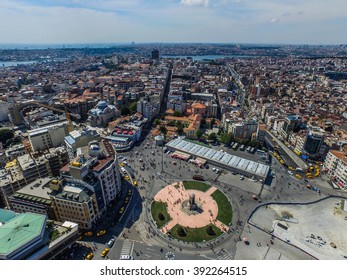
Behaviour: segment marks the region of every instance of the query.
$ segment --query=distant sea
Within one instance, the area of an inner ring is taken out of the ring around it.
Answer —
[[[36,63],[38,61],[0,61],[0,67],[8,67],[20,65],[24,65]]]
[[[166,58],[185,58],[189,57],[193,59],[194,61],[197,60],[212,60],[224,58],[229,58],[227,57],[233,58],[231,57],[246,58],[251,57],[253,56],[243,55],[184,55],[186,56],[178,55],[161,55],[161,57]]]
[[[72,48],[109,48],[114,46],[129,45],[131,44],[129,43],[103,43],[95,44],[97,43],[92,43],[90,44],[0,44],[0,50],[3,49],[10,49],[15,50],[13,49],[24,50],[36,50],[51,49]]]

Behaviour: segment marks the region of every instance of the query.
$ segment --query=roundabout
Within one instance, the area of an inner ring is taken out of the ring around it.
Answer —
[[[215,239],[224,233],[229,231],[229,227],[232,219],[232,208],[230,203],[226,196],[219,190],[215,187],[208,184],[194,181],[183,181],[176,182],[161,189],[154,197],[151,207],[151,213],[157,227],[163,234],[176,239],[189,242],[203,242]]]

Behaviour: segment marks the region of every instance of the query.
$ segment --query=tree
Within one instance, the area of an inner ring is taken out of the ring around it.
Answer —
[[[213,117],[210,121],[210,128],[211,130],[216,122],[214,118]]]
[[[12,130],[8,129],[1,129],[0,132],[0,143],[1,141],[4,145],[10,138],[11,140],[14,136],[14,132]]]
[[[200,124],[201,127],[204,127],[206,124],[206,119],[204,118],[202,118]]]
[[[180,237],[185,237],[186,235],[186,233],[184,229],[180,226],[179,228],[178,226],[177,233]]]
[[[177,125],[177,129],[176,132],[180,135],[182,135],[184,131],[184,127],[182,123],[178,123]]]
[[[136,112],[137,110],[137,103],[136,102],[132,102],[129,106],[129,108],[132,114]]]
[[[164,221],[165,219],[165,217],[162,212],[159,212],[158,217],[158,218],[160,221]]]
[[[198,129],[195,134],[198,139],[200,140],[200,138],[201,138],[203,134],[202,130]]]
[[[131,114],[131,112],[129,108],[127,106],[123,105],[121,108],[121,115],[123,116]]]
[[[176,117],[182,117],[182,113],[176,110],[175,110],[173,115]]]
[[[208,136],[208,140],[215,141],[216,141],[217,137],[216,133],[210,133]]]
[[[211,225],[207,227],[206,231],[208,235],[212,236],[216,235],[216,234],[212,226]]]
[[[154,123],[155,126],[161,125],[161,121],[160,120],[156,118],[153,123]]]
[[[162,134],[166,135],[167,131],[166,127],[163,125],[161,125],[159,129]]]
[[[224,144],[228,144],[227,145],[231,143],[231,138],[230,134],[226,133],[222,133],[220,138],[222,143]]]

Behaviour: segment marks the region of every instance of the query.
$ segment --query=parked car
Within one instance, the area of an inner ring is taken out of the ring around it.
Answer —
[[[105,234],[106,232],[106,230],[99,230],[101,231],[97,232],[97,236],[101,236]]]
[[[102,257],[104,258],[108,253],[110,249],[107,247],[102,251],[101,256]]]
[[[115,242],[115,239],[113,238],[109,240],[107,244],[108,247],[112,247]]]
[[[85,259],[87,260],[91,260],[94,256],[94,254],[92,252],[88,254]]]

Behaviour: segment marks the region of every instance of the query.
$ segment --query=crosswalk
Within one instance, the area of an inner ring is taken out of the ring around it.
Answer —
[[[133,250],[134,246],[134,242],[133,242],[129,240],[125,240],[122,247],[121,254],[122,255],[132,255]]]
[[[217,260],[229,260],[233,259],[232,257],[228,252],[224,251],[225,252],[220,252],[218,255]]]

